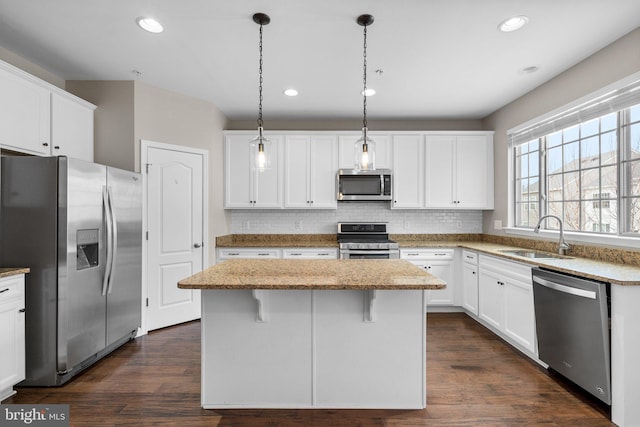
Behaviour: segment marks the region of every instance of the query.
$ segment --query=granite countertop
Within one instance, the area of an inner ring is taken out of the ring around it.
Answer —
[[[361,289],[398,290],[442,289],[446,287],[446,283],[406,260],[301,260],[279,259],[264,260],[248,259],[233,259],[214,266],[178,282],[178,287],[185,289],[266,289],[299,290],[357,290]]]
[[[640,286],[640,252],[616,250],[609,248],[575,245],[570,253],[565,258],[534,259],[507,254],[501,251],[507,250],[530,249],[554,254],[553,249],[557,247],[557,243],[513,238],[497,238],[497,242],[485,241],[487,236],[480,234],[432,234],[428,235],[390,235],[390,238],[398,242],[401,249],[412,248],[464,248],[490,255],[588,278],[620,285]],[[216,238],[216,247],[338,247],[336,234],[234,234]]]
[[[27,268],[13,268],[1,267],[0,270],[0,278],[9,277],[14,275],[25,274],[29,273],[31,269]]]

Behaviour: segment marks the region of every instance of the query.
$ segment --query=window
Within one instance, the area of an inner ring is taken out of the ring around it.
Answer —
[[[521,134],[513,149],[513,167],[515,227],[534,228],[542,215],[553,214],[563,219],[565,230],[570,231],[633,236],[640,237],[640,106],[636,98],[636,105],[581,120],[563,127],[540,125],[537,133],[529,131],[524,141]],[[557,221],[548,221],[547,227],[558,229]]]

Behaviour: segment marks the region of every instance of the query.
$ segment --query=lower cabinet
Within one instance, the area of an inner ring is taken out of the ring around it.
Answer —
[[[481,320],[513,344],[529,353],[537,357],[533,292],[530,267],[516,262],[507,261],[488,256],[480,255],[479,260],[478,299],[478,315]]]
[[[217,248],[217,262],[221,262],[230,259],[321,259],[338,259],[338,250],[335,248],[271,248]]]
[[[1,350],[0,355],[0,401],[14,394],[13,386],[25,379],[25,323],[24,274],[0,278],[0,346]]]
[[[430,273],[446,282],[447,286],[443,289],[425,291],[427,296],[427,306],[452,306],[456,305],[455,296],[454,263],[454,249],[401,249],[400,254],[400,259],[405,259],[422,268]]]
[[[477,253],[465,250],[462,253],[462,307],[469,312],[477,316],[478,314],[478,264],[477,266],[478,258]]]

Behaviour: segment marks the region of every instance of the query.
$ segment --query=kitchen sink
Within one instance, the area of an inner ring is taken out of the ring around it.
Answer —
[[[557,254],[553,254],[545,252],[532,250],[514,250],[511,249],[507,250],[500,250],[503,254],[535,259],[565,259],[570,258],[565,256]]]

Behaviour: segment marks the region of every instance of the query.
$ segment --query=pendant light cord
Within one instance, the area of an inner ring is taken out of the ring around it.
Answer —
[[[262,41],[263,37],[263,26],[264,25],[260,24],[259,33],[259,104],[257,124],[259,129],[260,135],[260,139],[262,139],[263,118],[262,117],[262,105],[263,97],[262,93],[263,87],[263,45]]]
[[[364,142],[366,145],[367,131],[367,97],[366,93],[367,89],[367,25],[364,25],[363,36],[364,34],[363,55],[363,124]]]

